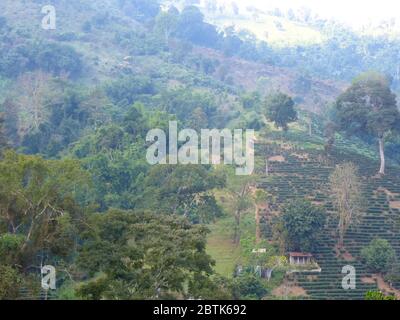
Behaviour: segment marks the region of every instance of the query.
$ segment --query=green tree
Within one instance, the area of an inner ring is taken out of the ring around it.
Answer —
[[[39,157],[18,155],[8,150],[0,162],[0,256],[2,263],[6,263],[12,267],[18,267],[20,271],[27,272],[33,267],[38,267],[44,262],[52,263],[56,257],[66,259],[77,245],[77,230],[84,216],[83,205],[89,206],[89,202],[85,200],[87,194],[88,178],[87,174],[82,170],[77,162],[69,160],[59,161],[48,161]]]
[[[389,271],[393,266],[396,260],[396,252],[387,240],[378,238],[371,241],[371,242],[367,247],[363,248],[361,252],[361,256],[370,270],[374,272],[385,273]]]
[[[225,176],[199,165],[159,165],[151,168],[143,184],[144,190],[144,195],[141,207],[151,209],[156,212],[160,212],[168,214],[177,214],[189,218],[192,223],[207,223],[213,220],[222,214],[221,210],[217,204],[215,199],[211,191],[216,188],[221,188],[225,186]]]
[[[313,205],[311,202],[303,200],[294,200],[284,205],[282,214],[276,223],[282,228],[282,232],[287,250],[296,251],[312,251],[325,224],[326,218],[326,211],[321,207]]]
[[[267,97],[265,103],[265,114],[267,119],[275,123],[276,127],[281,128],[287,132],[289,123],[297,121],[298,118],[297,113],[294,107],[294,102],[291,97],[283,93],[279,92]]]
[[[259,300],[263,298],[268,292],[268,291],[260,278],[253,274],[245,273],[234,279],[233,288],[234,295],[234,299],[239,300]]]
[[[10,300],[18,298],[19,294],[19,290],[21,282],[21,279],[18,271],[9,266],[0,265],[0,300]]]
[[[119,105],[126,106],[134,104],[138,100],[140,96],[145,95],[151,95],[155,94],[155,90],[153,81],[149,77],[133,76],[124,76],[109,84],[106,89],[106,93],[113,103]]]
[[[165,44],[169,45],[169,40],[171,35],[175,32],[177,28],[179,15],[175,14],[172,10],[167,12],[160,12],[156,18],[155,25],[155,30],[163,35],[164,37]]]
[[[198,45],[214,48],[217,47],[219,42],[221,38],[214,25],[209,24],[204,21],[204,16],[198,7],[194,6],[186,6],[182,11],[178,23],[177,32],[177,36],[182,39],[186,40]]]
[[[227,189],[229,192],[230,199],[229,200],[231,209],[234,215],[235,223],[234,228],[233,241],[235,245],[239,245],[241,238],[241,222],[244,214],[248,212],[250,208],[254,207],[255,200],[252,196],[252,192],[255,181],[254,176],[248,176],[244,177],[235,175],[232,170],[227,171],[228,176]]]
[[[192,293],[192,297],[196,297],[200,299],[215,300],[229,300],[233,299],[233,281],[218,275],[211,276],[198,274],[192,278],[189,284],[190,292]]]
[[[400,119],[400,115],[396,101],[396,96],[391,90],[389,81],[383,76],[373,73],[368,73],[361,76],[353,81],[352,85],[341,95],[338,98],[335,105],[336,111],[337,122],[339,129],[350,135],[356,135],[361,137],[372,136],[378,139],[381,163],[379,171],[381,175],[385,175],[385,159],[384,144],[386,135],[395,129]]]
[[[132,135],[134,137],[138,136],[138,135],[143,138],[147,135],[146,134],[149,129],[147,125],[146,120],[143,115],[144,106],[140,103],[136,103],[131,107],[130,107],[125,117],[123,122],[125,131]]]
[[[92,277],[101,274],[83,285],[78,290],[78,294],[88,299],[161,299],[181,296],[198,298],[191,285],[186,286],[197,279],[211,275],[213,262],[205,251],[207,229],[200,225],[193,225],[186,219],[177,216],[157,214],[147,212],[112,210],[103,214],[94,214],[89,220],[84,245],[80,251],[77,264]]]
[[[251,92],[249,93],[243,94],[241,98],[241,102],[244,108],[247,109],[254,109],[252,110],[258,109],[261,102],[261,98],[260,94],[256,91],[255,92]]]
[[[137,206],[144,189],[144,180],[150,167],[145,158],[146,150],[143,142],[135,139],[121,127],[115,124],[101,127],[93,134],[88,135],[77,143],[72,151],[73,155],[81,160],[82,164],[90,173],[93,178],[93,182],[96,187],[94,190],[96,201],[100,206],[100,211],[105,211],[109,208],[133,209]],[[145,123],[138,127],[134,125],[135,121],[128,121],[124,124],[131,133],[144,128]]]

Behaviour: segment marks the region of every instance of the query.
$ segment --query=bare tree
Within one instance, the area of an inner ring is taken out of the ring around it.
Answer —
[[[49,114],[48,105],[51,96],[56,94],[51,85],[51,76],[41,71],[31,73],[27,73],[21,76],[17,81],[15,90],[18,94],[15,102],[18,110],[19,133],[21,137],[30,132],[38,129],[41,123],[42,123],[47,119]]]
[[[351,163],[343,163],[345,164],[338,165],[329,178],[330,190],[333,203],[339,222],[338,221],[339,246],[343,248],[344,237],[349,227],[353,224],[359,223],[362,213],[363,206],[362,205],[362,200],[361,183],[357,173],[357,169],[355,165]]]

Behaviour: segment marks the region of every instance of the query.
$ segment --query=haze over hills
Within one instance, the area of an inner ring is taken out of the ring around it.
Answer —
[[[398,104],[400,85],[400,39],[395,35],[396,21],[363,32],[306,7],[278,7],[272,0],[267,8],[261,1],[52,0],[50,11],[43,10],[49,0],[0,0],[0,204],[0,299],[89,299],[93,300],[226,299],[238,300],[291,299],[400,299],[400,114]],[[245,159],[251,171],[248,175],[236,175],[240,162],[230,163],[230,139],[246,132],[246,148],[234,141],[234,158]],[[50,291],[41,285],[40,269],[45,264],[57,269],[57,288]],[[342,269],[347,266],[355,268],[355,289],[344,290]],[[198,162],[204,140],[222,154]],[[179,139],[174,141],[174,125]]]
[[[266,18],[273,19],[279,17],[305,24],[312,21],[329,21],[332,23],[339,23],[353,29],[358,32],[368,34],[397,34],[399,31],[399,17],[397,13],[398,8],[395,2],[388,0],[378,4],[373,2],[349,1],[341,0],[333,2],[322,3],[316,0],[305,0],[295,1],[291,0],[267,1],[252,0],[248,1],[232,0],[202,0],[192,2],[207,12],[215,17],[231,16],[235,22],[235,17],[243,19],[266,23]],[[173,1],[175,4],[182,5],[185,1]],[[357,10],[361,4],[364,6],[362,11]]]

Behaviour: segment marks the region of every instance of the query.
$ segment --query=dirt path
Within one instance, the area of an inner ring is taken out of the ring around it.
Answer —
[[[374,277],[376,281],[378,287],[382,292],[386,294],[395,295],[397,299],[400,299],[400,290],[390,287],[388,283],[384,281],[383,277],[379,275],[374,275]]]

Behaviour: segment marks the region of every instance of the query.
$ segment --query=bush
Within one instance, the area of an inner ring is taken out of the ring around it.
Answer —
[[[7,266],[0,265],[0,300],[8,300],[15,299],[18,297],[21,280],[17,271],[11,267]]]
[[[395,262],[396,258],[396,254],[393,248],[387,240],[381,239],[374,239],[367,247],[363,248],[361,252],[361,256],[365,262],[368,268],[373,272],[386,273],[391,269]]]
[[[234,289],[233,287],[234,294],[234,298],[238,300],[259,300],[263,298],[268,292],[263,283],[261,279],[252,274],[244,274],[234,279]]]
[[[387,296],[382,293],[383,292],[377,291],[368,291],[365,295],[365,300],[396,300],[396,298],[395,297],[391,295]]]

